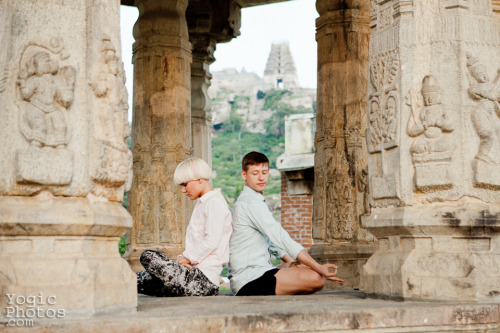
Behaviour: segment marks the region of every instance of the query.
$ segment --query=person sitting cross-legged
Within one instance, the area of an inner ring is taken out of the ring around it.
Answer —
[[[232,212],[233,220],[233,230],[230,240],[230,283],[232,292],[238,296],[263,295],[283,295],[306,294],[317,292],[323,288],[326,279],[339,283],[343,283],[342,279],[337,277],[337,266],[333,264],[325,264],[321,265],[314,260],[301,245],[294,241],[282,227],[273,217],[265,202],[263,194],[269,178],[269,160],[264,154],[257,152],[251,152],[243,157],[241,174],[245,182],[244,188],[237,200]],[[270,261],[270,253],[283,260],[283,264],[275,268]]]
[[[140,261],[146,270],[137,273],[138,285],[138,292],[144,294],[152,296],[209,296],[218,294],[220,274],[223,266],[229,261],[229,239],[232,231],[231,216],[227,203],[220,189],[213,189],[209,182],[213,172],[206,162],[198,158],[190,158],[180,163],[174,173],[174,181],[191,200],[198,199],[186,231],[185,246],[184,252],[174,261],[160,252],[148,249],[141,254]]]

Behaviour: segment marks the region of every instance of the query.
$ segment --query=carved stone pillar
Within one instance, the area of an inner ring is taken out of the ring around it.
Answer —
[[[315,141],[315,166],[313,232],[314,245],[309,252],[320,261],[336,263],[339,267],[339,276],[345,279],[345,286],[359,286],[361,267],[373,252],[373,237],[360,227],[360,216],[369,211],[369,203],[367,199],[368,188],[366,182],[367,167],[366,144],[363,138],[366,127],[366,102],[368,58],[369,14],[367,1],[337,1],[317,0],[316,6],[320,16],[317,20],[318,64],[317,131]]]
[[[40,308],[36,318],[50,318],[48,310],[67,316],[92,314],[100,311],[134,310],[137,304],[136,277],[118,253],[118,240],[132,225],[132,218],[121,205],[124,191],[130,183],[132,156],[125,143],[127,135],[127,95],[123,65],[120,60],[119,1],[104,0],[97,3],[81,0],[69,2],[16,0],[0,2],[0,272],[0,319],[20,319],[21,315],[8,310],[17,307],[26,313],[27,308]],[[22,301],[36,297],[36,304]]]
[[[134,179],[130,195],[129,210],[134,219],[134,225],[130,237],[130,251],[128,259],[135,271],[143,269],[138,260],[144,249],[153,249],[161,251],[170,256],[175,256],[183,249],[184,235],[192,210],[192,203],[173,182],[173,174],[178,163],[191,156],[191,121],[190,114],[191,48],[185,15],[188,0],[175,0],[171,1],[155,0],[139,1],[134,2],[139,10],[139,17],[134,27],[134,36],[136,40],[133,46],[134,80],[134,110],[132,144],[134,155]]]
[[[241,9],[234,1],[224,0],[220,1],[190,0],[186,13],[186,18],[188,25],[190,41],[193,47],[192,52],[193,59],[191,67],[191,116],[193,155],[202,158],[211,165],[212,159],[211,139],[212,123],[211,99],[207,92],[211,84],[212,76],[209,71],[210,65],[215,61],[214,54],[216,43],[228,42],[238,35],[241,22]]]
[[[191,123],[193,150],[193,155],[201,158],[211,165],[212,159],[211,139],[212,123],[212,106],[210,97],[207,92],[211,84],[212,76],[209,71],[209,65],[215,61],[213,54],[215,50],[216,40],[212,38],[208,35],[193,35],[189,37],[193,46],[193,61],[191,67]]]
[[[500,95],[497,83],[500,64],[499,14],[497,1],[393,1],[372,1],[370,48],[367,145],[369,153],[369,174],[372,202],[375,207],[363,221],[363,225],[379,239],[378,248],[364,267],[363,286],[367,294],[406,299],[434,299],[488,302],[500,302],[500,115],[498,101]]]

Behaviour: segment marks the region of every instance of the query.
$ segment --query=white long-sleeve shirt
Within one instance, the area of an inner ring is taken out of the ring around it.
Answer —
[[[221,193],[221,189],[215,189],[200,197],[195,207],[186,231],[185,250],[182,255],[186,258],[190,260],[194,267],[199,268],[209,280],[218,286],[219,284],[219,279],[222,268],[229,260],[229,241],[232,230],[231,219],[231,215],[226,201]]]
[[[277,258],[281,258],[286,254],[290,255],[294,260],[304,248],[292,239],[289,235],[273,217],[262,195],[249,187],[245,186],[237,200],[232,212],[233,218],[233,231],[230,241],[230,261],[229,265],[232,276],[230,280],[233,293],[237,293],[245,284],[258,278],[267,271],[274,268],[270,261],[270,253],[273,253]]]

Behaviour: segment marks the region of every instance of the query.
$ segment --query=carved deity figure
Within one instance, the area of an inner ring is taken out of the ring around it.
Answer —
[[[394,96],[389,96],[387,100],[387,104],[383,115],[384,123],[384,141],[389,142],[395,140],[396,130],[396,101]]]
[[[94,181],[107,186],[118,187],[124,184],[126,190],[130,188],[132,176],[132,155],[126,141],[130,133],[128,119],[128,96],[125,84],[125,76],[123,65],[118,56],[109,36],[105,35],[102,40],[99,58],[98,71],[93,80],[89,84],[96,97],[96,106],[93,118],[93,129],[92,133],[93,139],[92,149],[91,176]]]
[[[384,95],[385,103],[382,108],[378,96],[374,96],[370,99],[369,124],[369,142],[371,151],[379,151],[382,149],[382,145],[388,149],[394,142],[396,138],[397,123],[396,120],[397,106],[396,99],[392,91],[388,95]]]
[[[69,142],[68,122],[66,114],[67,109],[72,104],[74,96],[74,89],[76,73],[73,67],[67,66],[60,68],[57,60],[52,59],[48,52],[40,51],[31,56],[25,64],[26,69],[19,72],[17,81],[20,89],[20,94],[23,100],[27,102],[22,111],[20,126],[22,133],[33,146],[40,147],[46,146],[62,148]]]
[[[125,140],[130,134],[128,127],[127,115],[128,107],[128,95],[125,86],[125,76],[122,63],[116,55],[116,51],[109,37],[105,36],[102,41],[101,53],[99,67],[99,73],[95,79],[90,85],[96,96],[99,97],[98,116],[98,122],[100,139],[120,150],[126,150]]]
[[[478,62],[477,58],[468,53],[467,56],[467,66],[472,77],[478,82],[474,85],[472,80],[470,80],[471,85],[469,89],[469,93],[472,99],[476,102],[476,106],[471,114],[471,119],[474,127],[480,139],[479,149],[475,158],[488,164],[500,164],[500,107],[499,103],[500,97],[499,88],[497,84],[500,77],[500,70],[493,82],[490,82],[485,66]]]
[[[454,144],[452,137],[448,133],[454,130],[453,124],[450,115],[446,108],[442,105],[439,94],[439,89],[435,76],[428,75],[423,78],[421,91],[424,101],[424,106],[417,110],[413,103],[409,101],[412,111],[411,115],[408,122],[407,131],[408,135],[416,138],[411,146],[410,151],[415,162],[420,162],[446,160],[450,160]]]
[[[370,105],[369,120],[370,124],[369,128],[370,136],[370,142],[371,146],[375,148],[382,141],[381,124],[382,117],[380,115],[380,107],[377,99],[373,99],[370,101]]]

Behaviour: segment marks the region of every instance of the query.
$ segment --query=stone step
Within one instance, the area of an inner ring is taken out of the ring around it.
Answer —
[[[203,297],[161,298],[139,295],[137,312],[125,314],[102,314],[90,318],[70,319],[35,319],[32,327],[20,327],[8,326],[4,319],[3,328],[0,323],[0,332],[104,332],[108,333],[143,332],[224,332],[228,333],[245,332],[350,332],[354,330],[365,332],[500,332],[499,304],[479,304],[432,302],[403,302],[365,298],[364,293],[355,291],[331,291],[307,296],[266,296],[243,297],[225,296]]]

